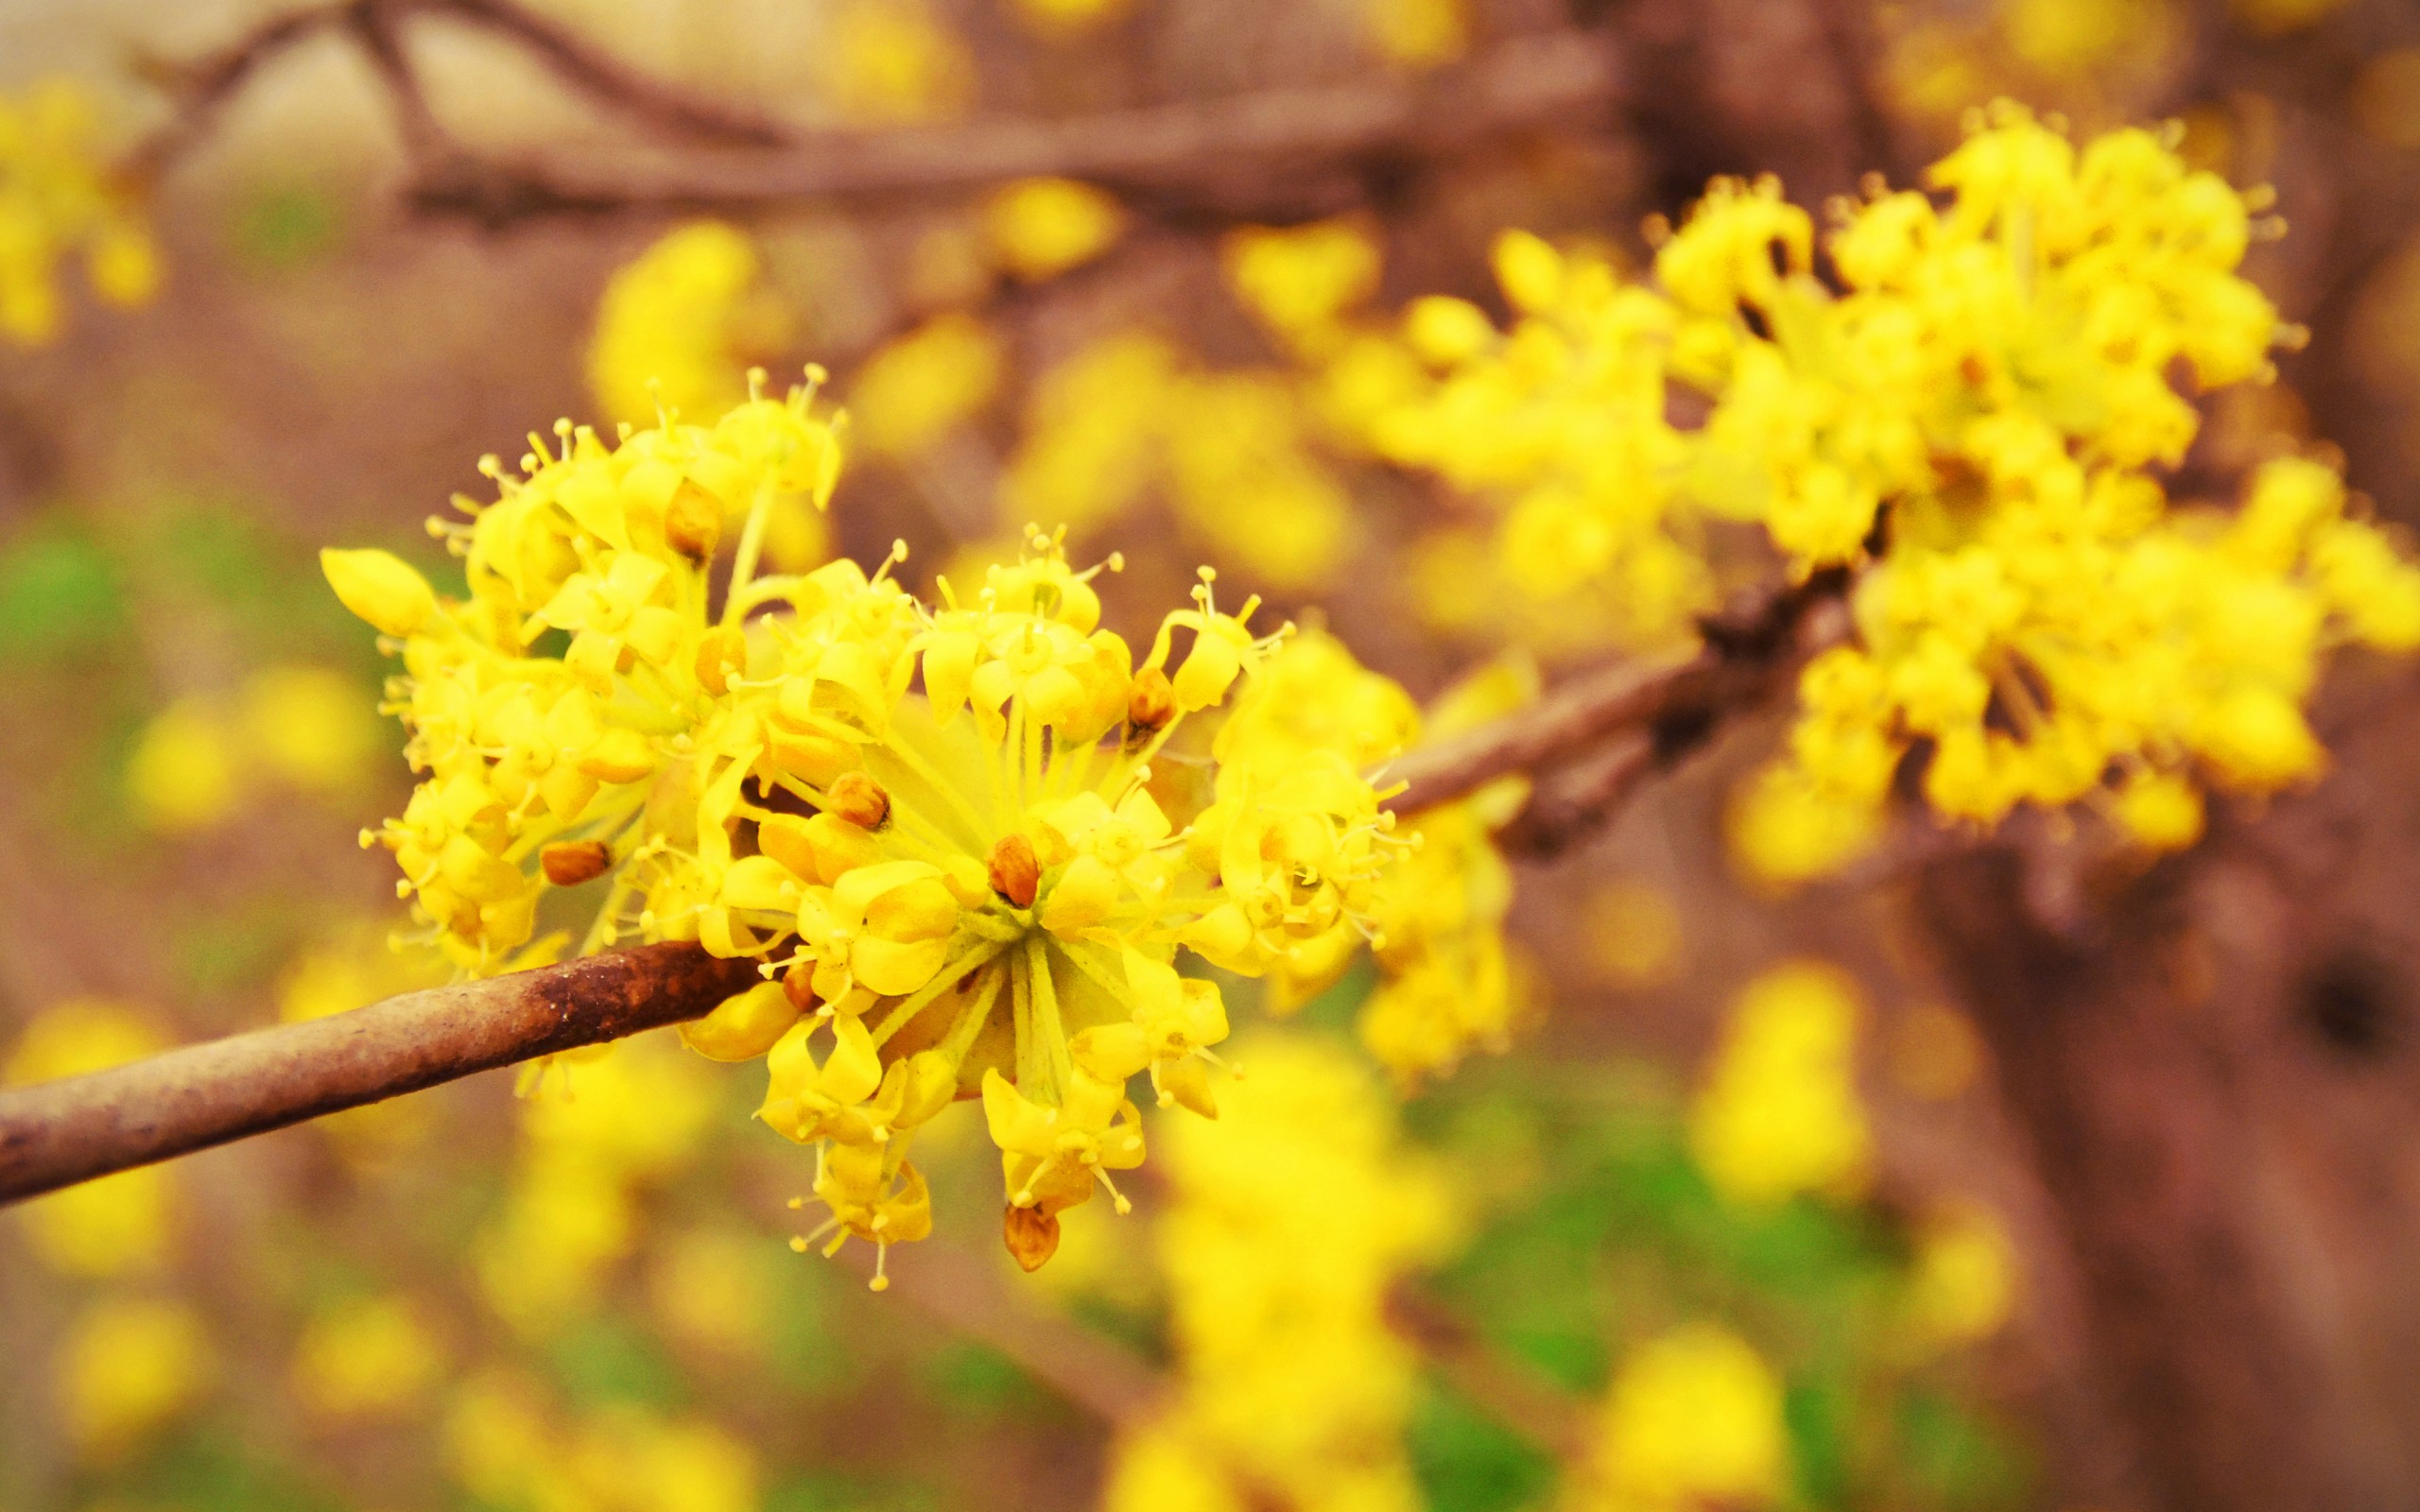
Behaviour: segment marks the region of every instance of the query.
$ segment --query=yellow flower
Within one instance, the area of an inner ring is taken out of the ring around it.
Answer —
[[[1247,1048],[1252,1072],[1226,1091],[1219,1123],[1188,1122],[1172,1130],[1165,1155],[1174,1201],[1159,1233],[1179,1369],[1179,1386],[1153,1422],[1123,1435],[1114,1452],[1105,1504],[1113,1512],[1173,1505],[1242,1508],[1257,1497],[1298,1505],[1414,1509],[1421,1503],[1402,1444],[1417,1384],[1417,1357],[1387,1324],[1387,1294],[1403,1274],[1443,1257],[1455,1228],[1454,1203],[1440,1171],[1403,1144],[1382,1086],[1343,1049],[1308,1038],[1264,1033]]]
[[[951,119],[962,112],[975,96],[975,65],[963,43],[919,0],[843,0],[829,10],[820,43],[811,56],[821,98],[848,125],[858,127],[915,126]]]
[[[85,1460],[105,1463],[121,1457],[189,1408],[202,1393],[212,1369],[211,1349],[199,1317],[181,1302],[145,1297],[118,1297],[95,1302],[78,1317],[62,1345],[56,1369],[58,1400],[68,1435]]]
[[[1365,34],[1379,54],[1392,62],[1426,68],[1454,60],[1466,51],[1468,44],[1468,20],[1462,0],[1363,0],[1362,19]]]
[[[1602,1426],[1583,1488],[1570,1504],[1604,1512],[1678,1512],[1708,1504],[1752,1507],[1779,1502],[1789,1479],[1788,1430],[1784,1419],[1782,1383],[1748,1343],[1716,1325],[1689,1323],[1636,1347],[1622,1362],[1603,1410]]]
[[[1101,189],[1068,179],[1042,178],[1014,180],[994,192],[984,207],[985,232],[1000,263],[1022,279],[1046,280],[1096,258],[1116,243],[1124,229],[1124,215],[1116,198]]]
[[[887,455],[904,456],[921,453],[987,405],[998,385],[1003,360],[996,337],[980,321],[960,313],[942,316],[882,347],[860,369],[851,391],[851,417],[856,433],[872,451]]]
[[[600,301],[587,358],[589,387],[607,419],[638,425],[653,421],[663,409],[691,417],[719,413],[746,398],[746,376],[753,352],[779,340],[780,313],[759,286],[759,256],[745,233],[722,222],[699,220],[669,232],[613,276]]]
[[[468,563],[469,600],[441,602],[400,647],[406,673],[389,686],[423,781],[403,814],[365,837],[393,851],[425,936],[465,970],[493,973],[554,947],[528,944],[545,890],[589,888],[582,954],[628,939],[698,939],[710,953],[759,961],[768,984],[724,1003],[685,1036],[716,1057],[768,1057],[767,1124],[817,1150],[814,1193],[832,1216],[802,1244],[860,1236],[885,1250],[929,1229],[929,1194],[908,1154],[917,1129],[959,1097],[980,1094],[1004,1162],[1009,1233],[1023,1254],[1045,1254],[1049,1223],[1143,1154],[1122,1077],[1148,1069],[1165,1100],[1210,1111],[1209,1069],[1227,1020],[1216,988],[1178,976],[1179,949],[1248,974],[1270,970],[1340,930],[1374,934],[1373,886],[1400,849],[1359,754],[1310,749],[1220,766],[1210,724],[1249,699],[1288,631],[1255,627],[1256,599],[1221,610],[1206,568],[1191,607],[1166,615],[1139,665],[1126,639],[1100,627],[1101,598],[1049,534],[964,596],[946,581],[927,606],[891,578],[901,549],[871,575],[844,558],[802,574],[757,575],[765,512],[786,494],[827,498],[838,463],[804,389],[785,404],[756,399],[708,426],[669,421],[608,442],[568,424],[487,505],[460,501],[473,522],[441,528]],[[509,1214],[482,1243],[481,1275],[497,1308],[525,1327],[593,1294],[600,1269],[631,1247],[636,1185],[663,1163],[612,1125],[565,1140],[544,1132],[613,1099],[586,1094],[532,1109],[533,1152]],[[727,581],[713,540],[683,536],[681,509],[747,504]],[[1212,761],[1154,765],[1175,737]],[[659,1108],[644,1127],[688,1130]],[[560,654],[536,649],[543,635],[567,630]]]
[[[1856,1195],[1870,1178],[1872,1136],[1856,1085],[1854,1054],[1862,1008],[1854,983],[1834,968],[1811,962],[1791,962],[1768,970],[1742,989],[1710,1072],[1689,1112],[1690,1145],[1699,1164],[1717,1192],[1734,1202],[1767,1205],[1806,1191]]]
[[[91,103],[81,87],[66,78],[51,78],[17,95],[0,95],[0,334],[20,346],[43,346],[56,337],[63,317],[55,273],[59,263],[79,253],[85,258],[88,281],[95,294],[110,304],[130,308],[149,301],[162,280],[156,247],[130,194],[97,154]]]
[[[2014,1247],[1997,1218],[1987,1210],[1968,1203],[1947,1204],[1926,1217],[1919,1227],[1906,1302],[1910,1326],[1920,1338],[1932,1343],[1952,1345],[1979,1341],[1996,1332],[2013,1314],[2017,1291],[2018,1268]]]
[[[406,1413],[422,1401],[438,1383],[445,1366],[444,1350],[414,1306],[405,1297],[387,1296],[350,1300],[314,1317],[298,1344],[290,1370],[290,1386],[295,1401],[307,1412],[333,1419],[385,1418]]]
[[[248,678],[239,699],[245,745],[269,775],[300,788],[340,792],[358,784],[379,739],[378,726],[361,701],[357,683],[327,668],[289,662],[262,669]]]
[[[137,815],[147,827],[171,834],[213,828],[232,816],[240,802],[242,757],[238,733],[213,700],[192,696],[168,705],[145,727],[127,766],[127,785]]]
[[[154,1269],[165,1261],[176,1231],[168,1174],[160,1166],[144,1166],[86,1182],[40,1197],[24,1209],[31,1247],[43,1263],[65,1274],[117,1278]],[[166,1039],[148,1018],[130,1007],[97,999],[74,999],[47,1007],[33,1019],[0,1074],[0,1084],[20,1085],[63,1079],[123,1065],[168,1047]]]

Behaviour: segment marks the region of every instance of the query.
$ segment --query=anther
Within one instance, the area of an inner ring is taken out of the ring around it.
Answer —
[[[1037,895],[1040,870],[1037,854],[1030,839],[1025,833],[1012,832],[996,841],[989,856],[988,876],[992,889],[1014,907],[1021,909],[1031,907]]]
[[[1043,1213],[1036,1208],[1011,1205],[1005,1209],[1003,1233],[1006,1248],[1024,1270],[1029,1272],[1036,1270],[1054,1254],[1061,1238],[1060,1223],[1055,1215]]]
[[[602,840],[590,840],[550,843],[542,848],[540,856],[542,868],[548,881],[558,886],[576,886],[604,874],[612,866],[610,848]]]
[[[878,829],[888,820],[890,799],[886,790],[871,777],[860,771],[851,771],[838,777],[827,791],[825,809],[838,817],[867,830]]]
[[[1156,667],[1147,667],[1134,677],[1128,706],[1127,722],[1132,730],[1155,732],[1166,726],[1176,713],[1172,685],[1165,672]]]

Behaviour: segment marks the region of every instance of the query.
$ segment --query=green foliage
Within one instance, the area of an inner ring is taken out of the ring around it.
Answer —
[[[1554,1485],[1556,1470],[1552,1459],[1540,1449],[1477,1410],[1463,1398],[1450,1390],[1431,1388],[1417,1400],[1409,1435],[1412,1465],[1430,1512],[1500,1512],[1540,1503]]]

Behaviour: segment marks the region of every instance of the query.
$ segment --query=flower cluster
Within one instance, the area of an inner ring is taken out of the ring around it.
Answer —
[[[1387,1323],[1387,1293],[1403,1273],[1440,1257],[1453,1230],[1450,1194],[1440,1171],[1403,1148],[1382,1087],[1342,1049],[1312,1040],[1262,1035],[1249,1045],[1250,1075],[1236,1085],[1221,1124],[1181,1127],[1167,1157],[1175,1201],[1159,1232],[1183,1382],[1165,1410],[1118,1444],[1103,1505],[1115,1512],[1177,1506],[1236,1510],[1264,1504],[1409,1510],[1422,1503],[1401,1446],[1417,1385],[1417,1356]]]
[[[1803,1192],[1860,1193],[1869,1177],[1874,1140],[1855,1079],[1855,1052],[1862,1007],[1854,981],[1834,968],[1813,961],[1793,961],[1764,971],[1742,989],[1704,1086],[1692,1105],[1689,1125],[1692,1152],[1710,1183],[1728,1200],[1753,1205],[1778,1202]]]
[[[1789,757],[1752,786],[1735,818],[1735,839],[1753,870],[1784,881],[1832,868],[1871,841],[1903,763],[1917,760],[1926,795],[1942,816],[1993,825],[2020,804],[2096,806],[2143,845],[2171,849],[2198,835],[2204,787],[2267,792],[2315,773],[2323,754],[2301,716],[2323,652],[2340,644],[2420,648],[2420,572],[2353,509],[2325,465],[2285,456],[2259,470],[2235,515],[2171,506],[2158,473],[2183,462],[2200,421],[2176,375],[2204,391],[2269,378],[2269,350],[2292,334],[2238,268],[2268,201],[2187,167],[2157,134],[2120,129],[2078,147],[2052,126],[2003,105],[1930,173],[1941,198],[1872,186],[1824,242],[1833,281],[1816,277],[1816,226],[1771,182],[1719,181],[1677,231],[1661,229],[1652,285],[1624,283],[1606,263],[1513,232],[1496,249],[1498,280],[1519,318],[1506,334],[1461,301],[1424,299],[1407,310],[1400,338],[1436,376],[1373,423],[1381,454],[1501,500],[1503,572],[1580,614],[1617,612],[1637,638],[1677,632],[1713,595],[1709,529],[1724,520],[1756,524],[1797,576],[1838,564],[1862,569],[1854,596],[1857,641],[1809,666]]]
[[[717,414],[744,397],[743,379],[750,352],[777,339],[782,315],[759,287],[760,257],[747,234],[721,221],[698,221],[676,227],[614,273],[602,295],[587,359],[588,384],[608,419],[641,424],[663,409],[688,415]]]
[[[1396,753],[1387,739],[1344,750],[1203,727],[1206,716],[1260,678],[1285,637],[1251,628],[1256,600],[1222,610],[1206,568],[1190,607],[1167,614],[1142,655],[1100,624],[1100,598],[1049,536],[967,594],[922,604],[890,576],[840,559],[803,574],[758,575],[764,519],[781,497],[825,498],[838,465],[833,435],[802,388],[786,402],[753,399],[707,427],[667,422],[609,441],[566,424],[560,449],[538,448],[470,522],[440,527],[467,564],[468,598],[442,601],[408,564],[384,552],[329,552],[324,564],[340,598],[390,638],[406,669],[391,689],[422,782],[404,814],[364,838],[392,850],[425,929],[462,969],[492,973],[528,957],[542,911],[589,899],[579,953],[629,939],[696,939],[716,955],[759,960],[768,980],[682,1031],[691,1047],[717,1059],[768,1059],[764,1123],[819,1153],[814,1186],[835,1247],[852,1234],[884,1246],[928,1231],[927,1187],[907,1156],[913,1132],[957,1099],[979,1096],[1004,1167],[1009,1247],[1031,1267],[1050,1254],[1061,1212],[1144,1159],[1143,1130],[1127,1084],[1146,1073],[1160,1103],[1213,1112],[1212,1067],[1228,1021],[1218,986],[1178,971],[1178,951],[1227,971],[1258,976],[1340,938],[1375,933],[1379,883],[1405,842],[1366,773]],[[728,585],[716,600],[708,577],[726,514],[745,510]]]
[[[51,79],[17,96],[0,96],[0,334],[22,346],[41,345],[56,337],[62,317],[55,268],[64,259],[80,253],[93,292],[111,304],[130,307],[146,302],[157,289],[161,277],[157,249],[130,197],[96,155],[92,103],[75,84]]]
[[[1599,1435],[1565,1505],[1587,1512],[1674,1512],[1709,1505],[1748,1508],[1779,1503],[1789,1487],[1791,1467],[1782,1381],[1749,1343],[1720,1326],[1693,1322],[1644,1342],[1624,1360],[1601,1411]]]

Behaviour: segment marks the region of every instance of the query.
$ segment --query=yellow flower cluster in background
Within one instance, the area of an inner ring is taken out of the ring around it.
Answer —
[[[1352,496],[1317,453],[1293,376],[1279,369],[1206,369],[1156,334],[1129,330],[1099,338],[1045,372],[1028,403],[1023,438],[1002,479],[999,506],[1003,520],[1045,519],[1080,532],[1123,515],[1154,489],[1162,490],[1187,534],[1276,590],[1311,591],[1330,584],[1358,545]]]
[[[0,95],[0,334],[20,346],[43,345],[55,338],[63,321],[57,266],[80,254],[94,293],[110,304],[127,308],[147,302],[162,281],[158,251],[136,204],[98,156],[92,102],[79,87],[66,79],[50,79],[16,95]]]
[[[764,1123],[817,1152],[814,1189],[835,1247],[853,1234],[884,1248],[928,1231],[930,1199],[908,1153],[914,1130],[962,1096],[978,1096],[1003,1163],[1009,1246],[1031,1266],[1051,1252],[1058,1211],[1083,1202],[1144,1156],[1128,1078],[1148,1071],[1160,1102],[1212,1112],[1211,1050],[1228,1031],[1219,987],[1178,971],[1178,953],[1248,977],[1377,931],[1378,885],[1406,842],[1367,773],[1395,751],[1364,736],[1348,752],[1203,721],[1260,679],[1284,638],[1251,628],[1256,599],[1222,611],[1205,568],[1191,607],[1167,613],[1141,657],[1100,623],[1099,597],[1048,536],[970,593],[922,604],[889,576],[839,559],[803,574],[759,575],[765,517],[781,498],[829,496],[838,445],[803,388],[785,401],[753,399],[706,427],[671,421],[608,441],[567,423],[510,478],[491,461],[502,496],[441,530],[467,563],[468,600],[441,600],[408,564],[376,550],[323,554],[331,585],[405,660],[390,695],[423,780],[405,814],[363,837],[394,852],[424,933],[464,970],[492,973],[533,957],[541,905],[579,910],[578,953],[635,939],[697,939],[717,955],[758,960],[768,980],[681,1031],[691,1047],[720,1060],[768,1059]],[[745,520],[719,602],[710,587],[723,520],[736,507]],[[525,1269],[498,1264],[491,1276],[509,1291]]]
[[[1718,1193],[1729,1200],[1751,1205],[1772,1203],[1805,1192],[1856,1196],[1869,1180],[1874,1138],[1855,1082],[1855,1053],[1863,1009],[1855,982],[1832,967],[1810,961],[1786,962],[1760,974],[1741,991],[1708,1074],[1689,1111],[1689,1137],[1697,1162]]]
[[[670,1417],[633,1403],[614,1403],[570,1417],[558,1410],[536,1383],[506,1368],[489,1367],[473,1376],[455,1394],[444,1430],[448,1456],[456,1480],[483,1504],[521,1512],[752,1512],[760,1507],[756,1457],[745,1442],[710,1421]]]
[[[747,397],[746,375],[756,352],[779,340],[781,312],[760,286],[760,257],[752,241],[738,229],[717,221],[699,221],[675,228],[614,274],[600,301],[587,358],[588,385],[607,421],[640,425],[651,422],[665,410],[691,418],[720,413]]]
[[[377,721],[363,702],[361,684],[326,667],[289,662],[254,671],[233,697],[191,694],[167,705],[145,726],[129,759],[125,780],[135,816],[148,828],[166,833],[196,833],[226,822],[268,782],[310,793],[342,795],[356,791],[365,782],[381,738]]]
[[[992,194],[984,205],[983,227],[995,259],[1020,279],[1049,279],[1097,258],[1115,245],[1123,232],[1125,216],[1116,198],[1092,185],[1062,178],[1029,178],[1010,182]]]
[[[154,1272],[166,1263],[177,1228],[169,1172],[150,1164],[83,1182],[43,1196],[21,1209],[34,1253],[45,1265],[66,1274],[110,1279]],[[98,999],[74,999],[52,1005],[33,1018],[9,1058],[0,1083],[18,1085],[64,1079],[123,1065],[167,1048],[167,1039],[148,1017],[128,1005]]]
[[[1374,888],[1372,949],[1381,978],[1361,1006],[1358,1028],[1363,1044],[1406,1085],[1451,1070],[1474,1048],[1503,1051],[1524,1003],[1502,930],[1513,897],[1512,876],[1492,837],[1527,799],[1527,783],[1516,778],[1492,785],[1469,799],[1426,810],[1402,829],[1412,849]],[[1220,734],[1222,752],[1255,745],[1263,762],[1316,750],[1339,751],[1358,767],[1371,768],[1426,736],[1449,735],[1526,703],[1535,693],[1535,671],[1525,662],[1494,664],[1447,692],[1426,722],[1409,695],[1392,679],[1361,666],[1335,636],[1317,630],[1298,635],[1277,655]],[[1273,1006],[1291,1007],[1332,983],[1352,961],[1359,939],[1339,931],[1307,945],[1270,972]]]
[[[1688,1512],[1706,1506],[1751,1508],[1780,1503],[1789,1484],[1789,1457],[1782,1383],[1773,1370],[1747,1342],[1717,1325],[1689,1323],[1646,1342],[1624,1358],[1604,1407],[1591,1459],[1573,1480],[1564,1504],[1577,1512]]]
[[[848,126],[867,128],[926,126],[959,116],[974,100],[977,83],[975,62],[964,42],[921,0],[840,0],[823,11],[822,30],[811,57],[820,99]]]
[[[550,1085],[534,1085],[523,1106],[522,1135],[504,1208],[482,1231],[475,1244],[475,1266],[482,1292],[493,1309],[524,1334],[541,1335],[566,1326],[596,1307],[610,1266],[636,1248],[642,1229],[641,1205],[646,1189],[684,1170],[700,1144],[714,1108],[712,1075],[677,1048],[670,1034],[654,1034],[559,1057],[544,1074]]]
[[[1439,1171],[1402,1144],[1385,1089],[1347,1052],[1316,1040],[1264,1033],[1248,1046],[1250,1074],[1227,1091],[1219,1123],[1182,1125],[1169,1139],[1166,1163],[1175,1204],[1160,1221],[1159,1245],[1168,1285],[1181,1381],[1172,1401],[1149,1424],[1120,1437],[1103,1503],[1112,1512],[1233,1512],[1266,1505],[1409,1512],[1423,1504],[1402,1445],[1417,1380],[1418,1357],[1386,1322],[1387,1293],[1403,1274],[1443,1257],[1455,1227],[1450,1191]]]
[[[1902,761],[1921,749],[1925,796],[1943,817],[1992,826],[2018,804],[2096,807],[2141,845],[2169,850],[2198,836],[2205,787],[2264,793],[2316,774],[2323,757],[2302,716],[2325,651],[2348,643],[2404,652],[2420,646],[2420,575],[2320,463],[2283,456],[2257,472],[2238,512],[2172,507],[2155,472],[2179,465],[2200,424],[2172,373],[2206,391],[2269,378],[2268,351],[2288,334],[2267,299],[2237,272],[2268,198],[2187,168],[2166,138],[2128,129],[2078,146],[2020,109],[2002,105],[1929,174],[1946,200],[1879,188],[1839,211],[1827,246],[1839,288],[1814,277],[1815,225],[1771,182],[1720,181],[1657,249],[1653,285],[1625,283],[1606,262],[1513,232],[1498,243],[1495,271],[1517,322],[1502,334],[1473,305],[1431,297],[1408,307],[1399,339],[1435,376],[1372,421],[1379,453],[1498,502],[1503,576],[1578,615],[1616,615],[1638,639],[1683,633],[1717,582],[1704,531],[1724,519],[1756,524],[1798,576],[1836,565],[1862,569],[1852,598],[1858,640],[1808,666],[1789,756],[1749,787],[1732,819],[1736,850],[1752,873],[1789,882],[1836,868],[1873,843]],[[1668,402],[1676,384],[1711,404],[1702,426],[1678,427]]]

